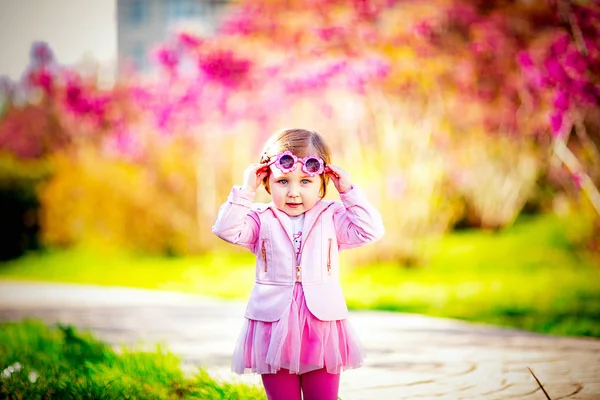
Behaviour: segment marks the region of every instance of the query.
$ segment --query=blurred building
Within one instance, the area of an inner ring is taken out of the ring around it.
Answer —
[[[219,20],[230,0],[117,0],[117,49],[119,70],[122,70],[128,66],[132,66],[137,70],[144,72],[151,72],[151,65],[149,61],[149,54],[156,45],[166,40],[175,33],[181,31],[205,35],[215,32]]]

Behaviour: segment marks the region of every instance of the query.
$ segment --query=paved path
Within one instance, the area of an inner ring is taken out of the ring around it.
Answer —
[[[600,399],[600,340],[563,338],[409,314],[380,312],[352,312],[350,319],[361,338],[368,354],[364,368],[343,372],[340,395],[345,400],[371,399],[384,400],[407,399],[498,399],[545,400],[527,369],[532,368],[553,400],[561,399],[582,400]],[[229,372],[230,354],[242,323],[244,304],[170,292],[74,285],[0,281],[0,320],[20,320],[25,317],[37,317],[49,323],[62,322],[91,330],[100,338],[114,345],[152,346],[158,342],[166,344],[169,350],[180,355],[187,367],[201,365],[221,379],[241,379]],[[245,374],[243,380],[258,382],[258,376]]]

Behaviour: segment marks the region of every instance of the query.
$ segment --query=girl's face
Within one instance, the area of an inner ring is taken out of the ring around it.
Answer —
[[[294,170],[285,174],[278,168],[273,165],[270,166],[269,183],[272,199],[275,206],[280,210],[291,216],[297,216],[309,210],[321,199],[319,195],[321,187],[321,174],[311,177],[302,170],[302,163],[297,162]]]

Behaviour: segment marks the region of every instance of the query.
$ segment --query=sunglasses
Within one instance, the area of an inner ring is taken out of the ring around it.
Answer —
[[[278,154],[274,160],[268,162],[266,166],[274,165],[286,174],[294,170],[297,162],[301,162],[303,171],[310,176],[313,177],[324,172],[325,165],[323,160],[319,157],[313,154],[302,158],[296,156],[288,150]]]

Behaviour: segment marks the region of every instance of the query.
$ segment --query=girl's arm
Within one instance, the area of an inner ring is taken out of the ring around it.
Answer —
[[[253,163],[244,170],[243,177],[243,186],[233,188],[226,202],[220,207],[217,219],[212,229],[215,234],[225,241],[248,248],[255,254],[255,245],[258,240],[260,225],[260,221],[256,213],[250,209],[256,190],[264,178],[267,176],[266,165],[257,163]]]
[[[369,203],[360,189],[351,183],[350,174],[341,167],[330,164],[326,166],[325,173],[330,177],[339,193],[342,201],[343,207],[339,207],[334,214],[334,224],[336,231],[337,239],[340,250],[356,247],[375,241],[381,238],[385,231],[380,213]]]
[[[230,243],[242,246],[248,248],[254,253],[260,227],[260,222],[256,213],[250,209],[255,192],[237,187],[233,187],[226,202],[220,207],[216,221],[212,228],[212,232],[222,239]]]
[[[334,223],[338,243],[340,250],[348,249],[361,246],[378,240],[384,235],[385,229],[383,224],[381,215],[368,201],[360,189],[355,184],[347,191],[340,194],[343,206],[338,209],[334,214]]]

